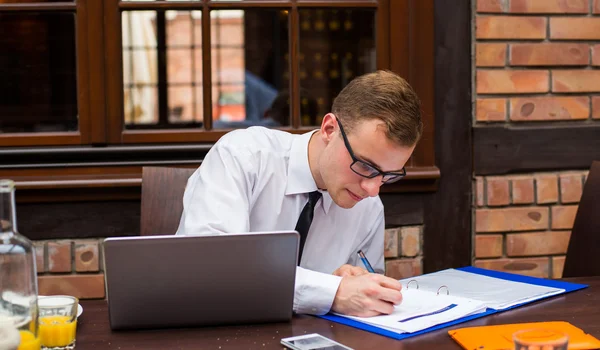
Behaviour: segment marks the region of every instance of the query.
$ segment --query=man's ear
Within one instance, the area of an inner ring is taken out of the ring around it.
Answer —
[[[323,140],[326,144],[332,139],[335,134],[337,123],[337,121],[334,114],[330,113],[327,113],[323,118],[320,130],[321,132],[321,136]]]

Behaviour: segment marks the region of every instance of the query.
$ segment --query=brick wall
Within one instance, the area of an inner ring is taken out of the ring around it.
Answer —
[[[534,125],[540,122],[550,124],[555,122],[581,124],[595,123],[600,117],[600,40],[600,0],[476,0],[474,16],[475,45],[474,70],[475,95],[474,124]],[[571,229],[587,172],[583,168],[555,173],[532,173],[503,176],[476,177],[474,183],[474,265],[482,267],[536,276],[556,278],[561,277]]]
[[[104,275],[102,271],[101,239],[84,239],[80,240],[62,240],[34,241],[38,275],[39,295],[49,295],[62,294],[73,295],[82,299],[101,299],[105,297]]]
[[[568,172],[523,174],[507,176],[497,176],[477,177],[474,186],[475,226],[475,266],[492,269],[540,277],[561,278],[567,248],[578,204],[587,174],[585,171],[566,171]]]
[[[102,259],[101,239],[76,239],[74,240],[54,240],[34,241],[38,274],[39,294],[44,295],[64,294],[73,295],[82,299],[105,299],[105,286]],[[422,226],[408,226],[385,230],[385,241],[386,275],[400,279],[417,275],[422,273]]]
[[[384,253],[385,259],[385,275],[398,279],[410,277],[422,274],[422,257],[423,229],[422,225],[418,226],[409,226],[386,229],[385,234],[385,249]]]

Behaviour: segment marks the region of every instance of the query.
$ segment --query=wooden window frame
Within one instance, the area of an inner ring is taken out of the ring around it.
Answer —
[[[127,148],[150,144],[166,149],[187,143],[210,145],[230,130],[226,129],[212,130],[212,103],[203,103],[204,130],[179,129],[159,130],[124,130],[121,16],[122,10],[149,10],[166,9],[202,11],[202,47],[211,47],[210,22],[209,10],[213,9],[286,8],[290,10],[289,23],[290,76],[292,97],[292,127],[281,129],[294,133],[303,133],[315,127],[300,127],[300,111],[298,62],[299,16],[298,8],[377,8],[376,29],[377,68],[391,70],[403,76],[415,89],[422,102],[422,114],[425,127],[424,134],[408,164],[406,181],[384,186],[381,192],[435,191],[436,183],[441,174],[435,164],[434,143],[434,4],[434,0],[352,0],[329,2],[324,0],[236,1],[209,2],[208,0],[184,1],[121,2],[117,0],[91,1],[76,0],[72,2],[13,4],[0,4],[0,11],[22,11],[26,12],[53,11],[76,11],[76,49],[79,128],[78,132],[5,134],[0,136],[0,148],[16,146],[39,146],[40,150],[47,146]],[[202,50],[203,67],[202,82],[211,82],[211,54],[211,50]],[[212,101],[212,86],[206,85],[203,89],[203,101]]]

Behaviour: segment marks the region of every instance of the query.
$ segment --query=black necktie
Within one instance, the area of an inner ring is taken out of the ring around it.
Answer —
[[[314,213],[314,209],[316,204],[321,197],[322,194],[318,191],[313,192],[309,193],[309,199],[302,211],[297,222],[295,229],[300,235],[299,255],[298,260],[298,266],[300,263],[304,247],[304,246],[313,217]]]

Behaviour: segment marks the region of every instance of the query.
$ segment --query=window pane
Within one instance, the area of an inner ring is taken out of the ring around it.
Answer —
[[[175,127],[198,127],[202,122],[202,93],[198,94],[196,90],[202,88],[201,11],[127,11],[122,14],[123,46],[123,67],[125,119],[125,127],[133,129],[151,129]]]
[[[196,114],[194,101],[195,101],[193,94],[194,92],[192,85],[183,86],[169,87],[168,93],[169,99],[169,123],[185,123],[191,121]]]
[[[72,131],[78,130],[77,92],[75,50],[75,16],[71,13],[0,13],[0,33],[6,33],[0,36],[0,105],[0,133]]]
[[[276,126],[289,125],[289,106],[287,94],[289,83],[288,63],[286,59],[288,52],[288,11],[273,9],[250,9],[246,10],[211,10],[212,64],[212,86],[213,128],[234,128],[255,125]],[[281,99],[285,102],[277,104]]]
[[[305,126],[320,125],[323,116],[329,112],[334,98],[348,82],[357,76],[376,70],[376,62],[375,11],[368,9],[300,9],[299,13],[300,29],[299,52],[299,66],[301,109],[301,124]]]
[[[142,85],[137,85],[133,87],[125,87],[124,94],[124,101],[125,123],[130,127],[150,125],[155,124],[158,119],[158,98],[157,89],[155,85],[146,86]]]

